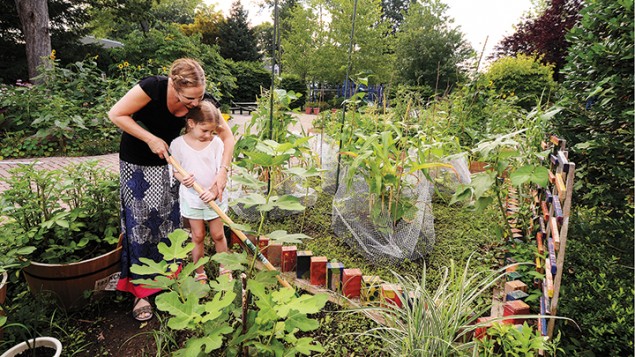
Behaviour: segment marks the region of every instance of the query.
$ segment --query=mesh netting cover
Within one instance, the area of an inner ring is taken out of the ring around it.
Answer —
[[[420,258],[433,248],[435,240],[434,223],[431,201],[433,186],[423,175],[409,175],[407,188],[403,191],[403,197],[413,201],[418,209],[414,215],[407,220],[402,218],[394,225],[390,217],[384,216],[373,220],[370,213],[368,187],[362,177],[355,177],[350,188],[341,183],[334,197],[333,203],[332,226],[336,235],[341,238],[351,247],[367,258],[373,264],[395,264],[401,262],[405,259],[415,260]],[[345,169],[343,169],[340,178],[346,175]]]
[[[256,206],[245,208],[244,204],[235,202],[238,198],[246,196],[248,193],[245,192],[243,185],[233,182],[230,179],[227,188],[230,207],[235,214],[242,219],[249,222],[255,222],[260,220],[261,216]],[[298,198],[300,202],[305,208],[312,207],[317,202],[317,194],[315,189],[302,187],[298,180],[292,178],[284,186],[280,195],[284,194],[288,194]],[[275,220],[291,215],[302,213],[304,211],[295,211],[283,210],[276,207],[269,212],[269,218]]]
[[[309,141],[309,145],[313,152],[316,153],[319,158],[318,164],[320,168],[324,170],[321,175],[322,185],[322,191],[329,194],[335,194],[338,150],[337,148],[339,143],[327,135],[321,134],[315,134]]]

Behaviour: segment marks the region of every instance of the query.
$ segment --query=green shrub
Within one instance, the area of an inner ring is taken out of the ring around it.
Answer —
[[[483,79],[488,85],[493,87],[499,95],[503,98],[510,96],[515,96],[519,98],[518,105],[527,110],[529,110],[537,105],[537,103],[547,103],[552,95],[556,85],[553,79],[553,65],[546,66],[540,63],[540,59],[530,56],[520,54],[515,57],[503,57],[493,62],[483,77]]]
[[[307,94],[307,83],[299,77],[295,75],[291,75],[283,74],[279,84],[280,88],[288,91],[292,91],[298,94],[303,94],[299,98],[291,102],[290,109],[300,108],[305,105]]]
[[[633,287],[633,252],[632,239],[633,235],[632,216],[624,223],[615,220],[599,210],[579,208],[572,218],[563,273],[558,315],[573,318],[581,329],[569,324],[560,326],[563,336],[563,345],[570,351],[576,351],[582,355],[609,356],[621,356],[632,355],[634,330],[633,324],[635,291]]]
[[[271,74],[263,67],[261,62],[235,62],[231,60],[225,60],[225,61],[229,68],[231,73],[236,79],[236,87],[230,93],[230,98],[236,102],[255,102],[257,98],[261,95],[261,88],[269,89],[271,85]]]

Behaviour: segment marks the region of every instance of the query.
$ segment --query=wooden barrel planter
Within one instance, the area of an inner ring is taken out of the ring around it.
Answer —
[[[120,271],[120,263],[122,248],[119,244],[116,249],[97,257],[74,263],[62,264],[47,264],[32,261],[23,271],[30,290],[34,295],[43,292],[51,292],[59,301],[62,307],[67,310],[84,306],[89,301],[84,296],[84,291],[102,290],[103,286],[111,275]]]

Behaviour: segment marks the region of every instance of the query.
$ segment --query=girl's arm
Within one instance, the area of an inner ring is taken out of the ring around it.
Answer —
[[[221,167],[216,177],[215,185],[217,186],[218,198],[222,200],[222,193],[227,183],[228,176],[233,157],[235,144],[235,139],[228,124],[225,120],[221,120],[221,124],[216,130],[219,137],[223,141],[224,150],[221,162]]]

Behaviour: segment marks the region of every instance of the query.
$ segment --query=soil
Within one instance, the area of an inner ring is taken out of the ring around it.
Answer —
[[[86,333],[84,342],[89,343],[85,350],[74,356],[155,356],[157,349],[153,333],[160,330],[160,322],[156,315],[146,322],[139,322],[132,317],[131,311],[133,303],[132,295],[116,292],[105,292],[110,296],[102,296],[96,304],[91,305],[81,317],[73,320],[77,329]]]

